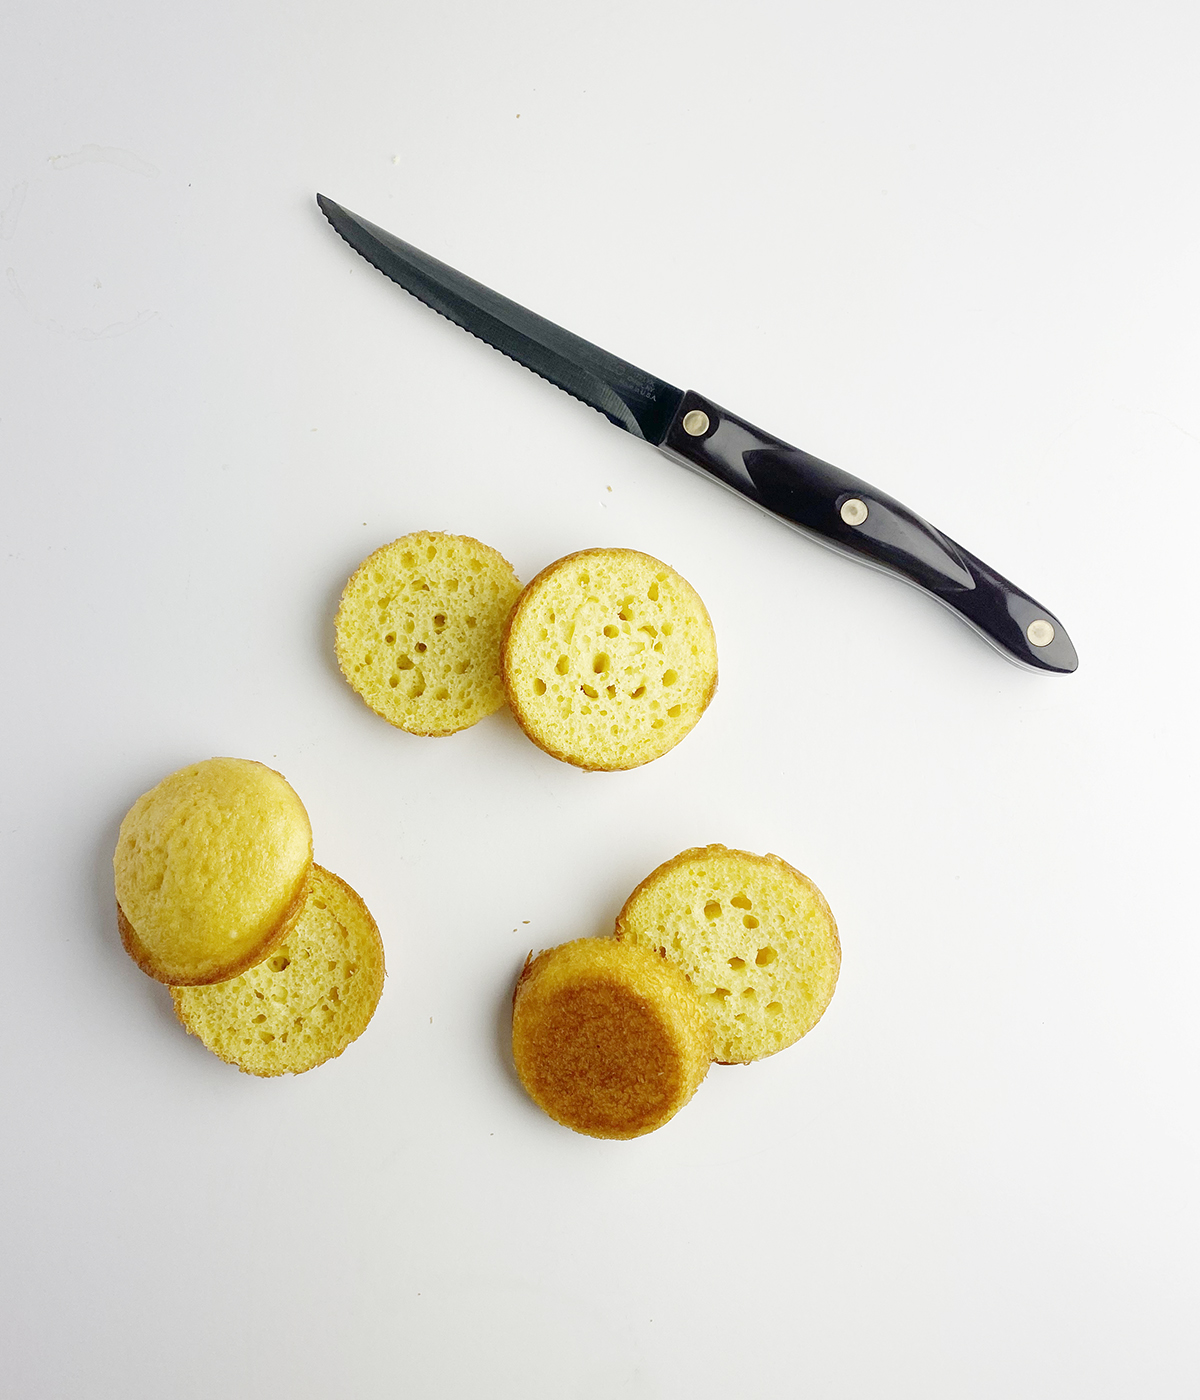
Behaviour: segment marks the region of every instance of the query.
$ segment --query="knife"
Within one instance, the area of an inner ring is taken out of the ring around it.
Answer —
[[[1071,673],[1078,667],[1076,651],[1062,623],[1050,611],[892,497],[865,482],[760,429],[694,391],[682,391],[522,307],[318,194],[317,203],[336,232],[373,266],[432,309],[607,417],[612,423],[663,451],[668,457],[724,485],[784,523],[865,564],[896,575],[948,607],[1015,663],[1040,672]]]

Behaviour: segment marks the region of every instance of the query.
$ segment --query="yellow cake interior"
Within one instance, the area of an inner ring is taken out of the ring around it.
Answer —
[[[594,549],[571,555],[542,571],[523,591],[506,630],[502,652],[503,681],[514,716],[534,742],[556,757],[588,769],[615,770],[638,766],[665,754],[693,728],[712,698],[717,682],[716,642],[708,612],[693,588],[673,569],[653,557],[628,549]]]
[[[709,1007],[715,1026],[715,1059],[730,1063],[745,1063],[782,1050],[810,1031],[826,1010],[835,988],[842,958],[835,920],[820,890],[808,878],[774,855],[760,856],[718,845],[688,850],[658,868],[635,890],[617,918],[616,935],[621,941],[663,955],[682,970]]]
[[[249,1073],[265,1077],[304,1072],[338,1055],[362,1033],[374,1013],[384,982],[384,953],[377,927],[361,897],[334,874],[314,864],[305,903],[285,938],[263,961],[234,978],[211,986],[172,988],[172,995],[180,1021],[221,1058]]]

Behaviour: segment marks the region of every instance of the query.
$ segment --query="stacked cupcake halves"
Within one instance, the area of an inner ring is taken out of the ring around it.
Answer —
[[[137,800],[122,822],[114,859],[118,923],[125,948],[145,973],[170,987],[179,1021],[220,1057],[260,1077],[306,1071],[341,1053],[366,1028],[378,1002],[384,979],[384,954],[378,930],[363,900],[338,877],[312,862],[312,827],[301,800],[282,776],[260,762],[215,757],[174,772]]]

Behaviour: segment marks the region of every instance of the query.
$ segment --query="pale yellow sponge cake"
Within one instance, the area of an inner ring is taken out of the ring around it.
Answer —
[[[715,1022],[715,1058],[722,1063],[748,1063],[788,1047],[813,1028],[828,1006],[836,985],[842,957],[834,915],[815,884],[775,855],[760,856],[715,845],[687,850],[653,871],[631,895],[617,919],[616,936],[622,944],[660,953],[683,971],[709,1008]]]
[[[717,651],[711,620],[700,597],[685,579],[662,561],[631,549],[605,548],[574,553],[545,568],[522,592],[505,629],[500,658],[504,687],[513,715],[532,741],[554,757],[588,770],[623,770],[653,761],[675,746],[695,725],[713,697],[717,682]]]
[[[282,937],[301,906],[312,862],[312,833],[308,816],[297,794],[280,774],[257,761],[215,757],[175,772],[137,800],[122,822],[113,860],[119,929],[127,951],[148,975],[171,985],[196,985],[222,981],[259,962]]]
[[[609,939],[577,939],[528,959],[514,992],[512,1055],[519,1075],[529,1095],[552,1119],[577,1132],[599,1138],[630,1139],[658,1129],[692,1098],[712,1059],[712,1021],[700,999],[679,970],[656,953]]]
[[[234,978],[211,986],[173,988],[171,993],[179,1021],[221,1059],[250,1074],[265,1077],[305,1072],[339,1055],[367,1028],[382,993],[385,971],[383,946],[374,919],[358,894],[334,874],[314,864],[305,903],[283,942],[263,961]]]
[[[513,569],[497,551],[467,536],[417,531],[382,547],[365,560],[345,585],[335,624],[336,657],[345,678],[372,710],[393,725],[417,736],[440,737],[468,728],[505,704],[498,660],[501,630],[521,587]]]

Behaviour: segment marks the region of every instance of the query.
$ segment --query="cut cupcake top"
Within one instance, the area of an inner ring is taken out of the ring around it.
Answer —
[[[219,1057],[246,1072],[263,1077],[302,1073],[341,1054],[366,1028],[378,1003],[384,980],[384,952],[377,926],[361,897],[336,875],[314,864],[306,898],[286,937],[263,961],[234,978],[212,986],[172,988],[176,1012],[183,1025]]]
[[[715,1059],[728,1063],[744,1063],[770,1055],[794,1043],[817,1023],[833,996],[842,956],[836,924],[823,895],[809,879],[775,855],[760,856],[716,845],[688,850],[654,870],[631,895],[617,918],[616,937],[624,944],[657,951],[682,970],[709,1007],[715,1026]]]
[[[711,1063],[712,1022],[684,975],[656,954],[609,939],[581,939],[547,951],[528,961],[514,992],[513,1051],[517,1071],[530,1097],[553,1119],[574,1131],[596,1137],[625,1139],[643,1135],[665,1124],[692,1096]]]
[[[390,723],[412,734],[432,737],[445,736],[471,726],[505,704],[499,672],[499,642],[504,623],[521,586],[511,566],[496,550],[469,537],[418,531],[382,547],[366,559],[345,585],[335,624],[336,657],[344,676],[371,709]]]
[[[312,834],[308,816],[297,794],[280,774],[260,763],[245,759],[215,758],[176,771],[136,801],[122,823],[114,856],[114,875],[120,928],[127,951],[152,978],[171,984],[200,984],[224,980],[263,958],[299,908],[312,862]]]
[[[709,704],[717,683],[717,652],[711,621],[700,597],[685,579],[662,561],[629,549],[591,549],[567,556],[542,571],[521,593],[504,634],[501,656],[503,682],[512,712],[529,737],[552,756],[589,770],[618,770],[639,766],[665,754],[691,730]]]

